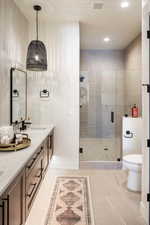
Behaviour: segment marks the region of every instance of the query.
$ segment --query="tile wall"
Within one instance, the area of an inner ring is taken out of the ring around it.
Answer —
[[[40,24],[39,27],[40,32],[38,37],[46,44],[48,59],[48,71],[42,72],[28,73],[28,115],[31,119],[34,125],[48,125],[52,124],[56,127],[55,132],[54,145],[55,151],[55,155],[53,158],[53,164],[55,168],[62,168],[77,169],[79,166],[79,23],[48,23],[46,24]],[[40,93],[43,89],[47,89],[50,93],[49,98],[40,98]],[[33,24],[30,27],[30,39],[33,39],[35,35]]]
[[[80,110],[80,137],[99,138],[111,138],[115,135],[119,135],[121,130],[121,117],[124,112],[124,78],[125,74],[124,69],[124,55],[123,51],[115,50],[81,50],[81,75],[88,77],[88,100],[87,104],[83,104]],[[114,112],[114,123],[111,122],[111,112]]]

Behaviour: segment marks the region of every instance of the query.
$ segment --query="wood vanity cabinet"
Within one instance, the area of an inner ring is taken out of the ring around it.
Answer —
[[[53,130],[48,139],[49,143],[49,147],[50,157],[50,160],[52,156],[54,151],[54,133]]]
[[[51,148],[50,141],[50,137],[49,135],[43,144],[44,145],[43,156],[42,166],[43,170],[43,177],[45,173],[49,164],[49,162],[51,158],[51,150],[50,146]]]
[[[26,217],[27,217],[29,213],[33,203],[39,186],[41,182],[44,177],[49,164],[49,162],[52,156],[53,150],[53,133],[50,134],[43,142],[35,154],[29,162],[26,167],[26,194],[25,192],[26,200]]]
[[[49,135],[43,144],[44,145],[43,156],[42,166],[43,168],[43,175],[44,175],[49,164],[49,162],[53,154],[53,147],[54,149],[53,139],[54,137],[52,132],[51,135]]]
[[[0,225],[21,225],[24,223],[25,219],[25,212],[24,208],[25,204],[25,194],[24,196],[25,190],[25,183],[24,170],[11,185],[1,198],[0,203]]]
[[[44,176],[46,171],[49,164],[49,152],[47,144],[47,141],[45,141],[44,144],[43,156],[42,163],[42,173],[43,171],[42,176]]]
[[[3,195],[0,201],[0,225],[7,225],[7,209],[8,205],[6,200]]]
[[[20,225],[24,223],[25,217],[25,212],[24,208],[25,202],[25,183],[24,170],[23,172],[20,176],[11,187],[8,191],[7,194],[6,199],[8,196],[8,205],[9,203],[8,209],[9,207],[8,214],[8,224],[11,225]]]
[[[43,179],[51,157],[53,152],[53,133],[51,133],[43,142],[29,161],[23,170],[20,174],[13,182],[8,188],[4,194],[0,197],[0,225],[23,225],[29,213],[32,206],[39,187]]]
[[[42,170],[43,152],[44,149],[42,145],[38,150],[38,152],[34,155],[32,160],[30,161],[26,167],[26,189],[25,193],[26,203],[26,217],[27,217],[29,213],[32,206],[35,195],[40,184],[42,179],[42,175],[43,171]]]

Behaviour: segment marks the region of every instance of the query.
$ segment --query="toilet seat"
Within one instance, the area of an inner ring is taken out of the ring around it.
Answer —
[[[123,159],[125,162],[137,165],[141,166],[143,161],[143,159],[141,154],[130,154],[132,155],[127,155],[123,157]]]

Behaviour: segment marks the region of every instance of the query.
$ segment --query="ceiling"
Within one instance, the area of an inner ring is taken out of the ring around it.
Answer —
[[[131,41],[139,35],[141,28],[141,0],[128,0],[130,3],[130,7],[124,9],[120,7],[121,0],[103,0],[104,4],[103,9],[93,9],[93,2],[102,2],[99,0],[14,0],[18,6],[24,14],[30,21],[35,20],[35,15],[32,6],[36,4],[40,4],[43,9],[40,15],[40,20],[55,22],[74,21],[80,21],[81,37],[81,49],[123,49],[128,46]],[[111,41],[106,44],[103,40],[106,36],[110,37]]]

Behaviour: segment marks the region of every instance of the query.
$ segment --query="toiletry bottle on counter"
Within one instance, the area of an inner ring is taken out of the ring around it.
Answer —
[[[132,108],[132,117],[138,117],[138,108],[135,103],[134,106]]]

